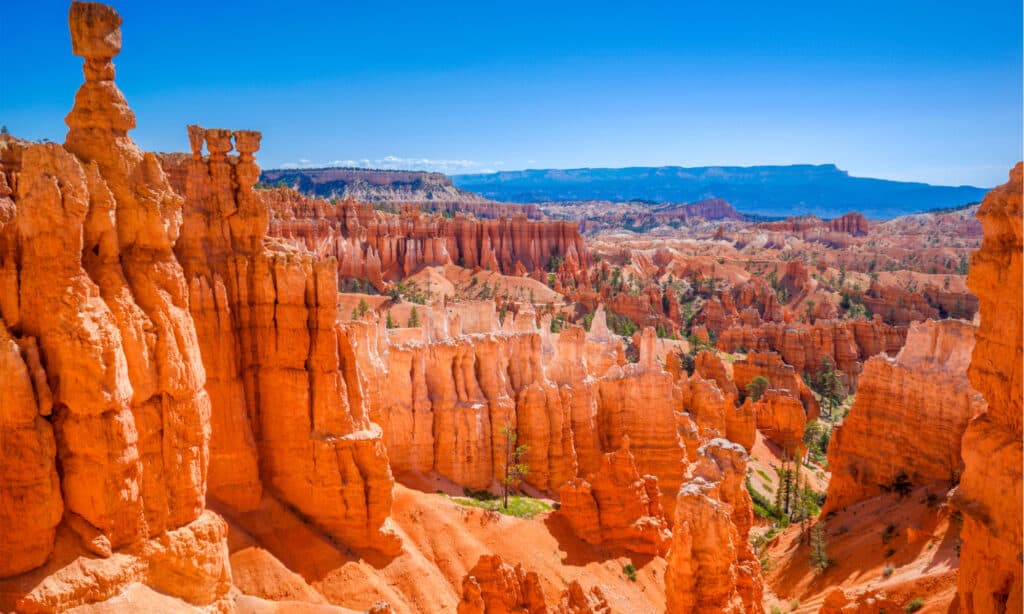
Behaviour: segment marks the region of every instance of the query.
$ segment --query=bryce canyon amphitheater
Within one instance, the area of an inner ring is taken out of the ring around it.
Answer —
[[[643,211],[634,203],[512,206],[474,197],[422,208],[412,197],[387,208],[349,194],[337,199],[261,181],[259,131],[181,125],[182,153],[143,152],[130,137],[136,118],[115,82],[114,58],[121,52],[121,17],[104,4],[73,2],[69,17],[73,53],[83,59],[84,82],[73,99],[64,145],[0,136],[0,611],[409,613],[866,612],[1021,612],[1022,165],[975,206],[877,221],[853,212],[835,219],[748,220],[723,200]]]

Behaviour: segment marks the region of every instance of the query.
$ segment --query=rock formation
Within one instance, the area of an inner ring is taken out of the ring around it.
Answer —
[[[267,210],[252,188],[260,172],[252,157],[259,145],[259,133],[189,127],[191,149],[186,188],[186,236],[176,245],[193,290],[192,315],[204,331],[205,358],[214,379],[216,402],[213,412],[218,437],[213,445],[211,494],[244,511],[259,502],[261,483],[347,545],[396,551],[397,539],[380,530],[390,511],[392,478],[380,428],[370,421],[368,404],[352,354],[357,329],[336,324],[337,263],[294,248],[264,249],[268,220]],[[229,158],[233,138],[240,155]],[[201,156],[204,141],[210,156]]]
[[[654,474],[663,493],[675,492],[680,481],[684,451],[676,431],[676,412],[681,402],[680,389],[655,359],[653,330],[647,329],[638,364],[621,365],[621,339],[608,334],[601,318],[596,318],[589,334],[575,326],[546,341],[548,334],[529,325],[526,330],[452,336],[423,342],[384,342],[369,351],[388,391],[379,404],[371,404],[372,419],[382,425],[395,474],[437,472],[465,487],[487,490],[503,476],[506,440],[500,429],[508,427],[517,433],[518,443],[530,447],[522,460],[531,468],[524,481],[537,488],[555,493],[569,479],[597,472],[604,462],[601,454],[617,450],[624,436],[630,438],[630,447],[639,475]]]
[[[812,324],[798,323],[767,323],[729,328],[720,333],[717,346],[724,351],[732,352],[740,350],[774,351],[780,354],[785,363],[793,367],[797,372],[814,376],[821,367],[823,359],[829,359],[843,375],[848,384],[855,387],[858,381],[862,361],[882,352],[895,353],[902,347],[907,329],[886,325],[879,316],[871,320],[818,320]]]
[[[898,482],[955,481],[961,454],[966,464],[955,500],[965,517],[961,598],[966,612],[1019,608],[1020,505],[1020,166],[980,209],[987,235],[970,277],[983,313],[970,378],[988,399],[988,411],[967,422],[980,408],[964,378],[970,325],[960,322],[928,323],[907,327],[865,318],[842,320],[826,263],[742,263],[731,220],[706,227],[712,241],[685,254],[662,245],[618,251],[595,267],[575,222],[528,219],[497,203],[477,203],[493,220],[425,215],[416,205],[393,214],[347,200],[335,205],[282,188],[255,190],[260,132],[188,126],[190,153],[157,155],[140,151],[128,136],[136,121],[114,80],[121,19],[108,6],[74,2],[70,14],[73,50],[86,61],[65,145],[29,143],[0,135],[0,521],[0,610],[51,611],[97,604],[140,587],[187,607],[231,611],[243,586],[261,592],[259,572],[233,587],[231,565],[266,563],[318,604],[422,603],[426,590],[396,576],[424,574],[460,612],[609,612],[602,589],[552,583],[547,576],[576,577],[543,519],[530,521],[462,507],[421,484],[494,490],[503,476],[509,429],[526,446],[524,491],[561,497],[561,515],[585,543],[572,545],[597,556],[607,547],[649,555],[639,583],[609,588],[613,602],[646,603],[668,552],[668,611],[762,611],[761,571],[747,538],[754,520],[745,484],[747,449],[759,447],[757,429],[793,453],[819,407],[802,379],[830,358],[860,392],[829,453],[834,476],[828,506],[847,505]],[[338,294],[341,280],[357,279],[379,292],[432,265],[471,275],[490,270],[551,291],[542,302],[508,297],[422,305],[420,326],[391,328],[375,310],[387,297]],[[897,306],[892,322],[955,310],[966,289],[937,279],[918,293],[907,278],[878,280],[863,297],[874,310]],[[818,242],[854,245],[875,226],[853,213],[833,221],[793,220],[783,224]],[[523,546],[494,545],[500,532],[527,532],[545,546],[544,577],[521,566]],[[707,216],[736,217],[727,203],[710,201],[658,210],[653,224]],[[748,351],[731,366],[705,350],[683,371],[687,341],[669,338],[681,331],[704,341],[717,334],[719,349]],[[610,333],[604,306],[642,325],[630,340]],[[745,385],[760,374],[772,384],[760,401],[750,399]],[[363,298],[380,299],[363,317],[338,318]],[[574,310],[593,314],[590,331],[563,321]],[[592,560],[587,570],[614,583],[620,573]],[[849,609],[845,592],[828,601]],[[284,600],[267,611],[299,608]]]
[[[4,471],[17,470],[0,488],[0,510],[17,510],[27,502],[31,509],[4,513],[3,577],[34,569],[49,558],[62,508],[67,530],[77,534],[87,550],[112,560],[96,563],[112,575],[84,586],[82,577],[61,580],[60,560],[52,562],[55,579],[37,584],[39,571],[21,577],[32,589],[16,605],[21,609],[68,607],[111,596],[133,579],[195,604],[208,605],[225,599],[230,585],[223,520],[204,510],[212,412],[196,329],[190,316],[185,275],[172,250],[182,224],[182,200],[169,185],[155,156],[141,152],[127,135],[135,120],[115,82],[112,58],[121,50],[120,16],[105,5],[74,2],[69,13],[73,52],[85,58],[85,80],[66,119],[69,129],[65,146],[12,144],[3,172],[16,187],[0,225],[0,265],[4,281],[0,313],[3,323],[4,402],[2,406]]]
[[[835,232],[842,232],[853,235],[866,235],[869,231],[869,227],[867,219],[861,213],[855,212],[850,212],[830,221],[831,230]]]
[[[490,220],[481,220],[459,213],[453,219],[424,215],[417,206],[403,206],[398,215],[376,210],[370,205],[346,200],[337,204],[310,198],[286,189],[256,191],[271,210],[270,234],[320,254],[335,257],[341,277],[366,279],[383,291],[383,281],[393,281],[406,277],[425,265],[457,264],[471,269],[480,268],[515,276],[520,269],[546,280],[546,272],[556,263],[572,263],[570,277],[581,284],[590,259],[575,222],[533,221],[521,214]],[[165,165],[172,169],[182,164],[178,158],[165,158]]]
[[[786,454],[795,457],[800,456],[799,452],[802,447],[802,440],[808,420],[804,409],[799,399],[793,397],[787,392],[768,388],[762,398],[754,407],[757,427],[767,437],[779,445]]]
[[[912,325],[905,345],[895,359],[880,355],[866,362],[856,400],[842,424],[835,429],[828,450],[829,466],[832,472],[824,512],[836,510],[891,489],[898,480],[904,483],[902,487],[922,485],[938,481],[954,483],[961,472],[960,452],[962,435],[971,417],[984,405],[967,380],[966,372],[974,342],[974,325],[956,320],[938,322],[931,321]]]
[[[820,406],[813,394],[794,368],[784,362],[778,353],[770,351],[764,352],[750,351],[745,360],[734,362],[733,369],[735,385],[745,396],[747,392],[747,387],[758,375],[768,380],[770,388],[788,395],[799,400],[803,405],[807,421],[817,418],[820,412]]]
[[[1021,198],[1023,165],[1019,163],[1011,172],[1009,182],[991,191],[984,199],[978,213],[984,228],[982,247],[972,258],[968,280],[971,290],[979,297],[980,323],[968,373],[971,383],[987,400],[987,410],[969,422],[961,449],[965,468],[954,500],[964,516],[963,541],[958,584],[961,611],[969,614],[1000,611],[1018,611],[1022,609],[1022,476],[1022,316],[1022,215]]]
[[[614,545],[637,552],[659,555],[664,555],[668,548],[671,537],[661,505],[661,497],[656,476],[639,474],[629,447],[628,435],[623,440],[619,450],[605,454],[600,469],[583,479],[577,478],[568,482],[559,491],[561,506],[559,510],[579,537],[588,543]]]
[[[601,590],[595,585],[588,594],[576,580],[564,589],[558,601],[549,605],[542,591],[537,573],[525,570],[521,564],[512,566],[505,563],[497,555],[484,555],[464,578],[462,599],[458,605],[457,614],[514,614],[518,613],[539,614],[610,614],[611,610]]]
[[[747,455],[741,446],[716,438],[700,449],[701,460],[694,466],[692,478],[679,490],[666,581],[667,612],[719,612],[763,612],[761,568],[747,540],[753,517],[750,498],[744,485]]]

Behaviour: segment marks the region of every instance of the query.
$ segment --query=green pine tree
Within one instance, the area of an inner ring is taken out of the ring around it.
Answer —
[[[818,522],[811,528],[810,559],[810,563],[812,567],[820,573],[825,571],[833,562],[829,557],[827,551],[827,542],[825,534],[824,522]]]

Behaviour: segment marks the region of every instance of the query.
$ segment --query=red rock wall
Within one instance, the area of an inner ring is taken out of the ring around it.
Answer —
[[[867,361],[855,402],[841,425],[835,429],[828,450],[829,466],[832,472],[824,512],[838,510],[858,501],[879,495],[902,473],[915,487],[939,481],[953,483],[961,471],[960,451],[962,435],[971,417],[981,409],[983,403],[967,380],[966,371],[974,341],[974,325],[958,320],[911,324],[906,344],[895,359],[878,356]]]
[[[961,448],[965,467],[955,500],[964,517],[960,568],[958,582],[961,612],[968,614],[1003,611],[1014,612],[1022,609],[1022,477],[1022,363],[1022,251],[1022,164],[1018,163],[1010,174],[1010,181],[990,192],[983,201],[978,213],[984,228],[982,247],[971,259],[968,285],[979,300],[980,322],[968,373],[971,383],[985,398],[989,409],[969,423]]]
[[[760,376],[769,380],[770,388],[780,391],[786,391],[792,398],[798,398],[804,407],[807,420],[813,420],[817,418],[820,412],[819,404],[813,394],[793,367],[785,363],[777,352],[769,351],[763,352],[757,351],[750,351],[745,360],[738,361],[733,364],[734,383],[743,396],[747,395],[747,386],[756,377]]]
[[[575,263],[572,275],[579,283],[584,281],[590,257],[575,222],[531,221],[523,215],[482,221],[459,213],[452,219],[425,215],[415,206],[404,207],[401,216],[377,211],[369,205],[345,201],[336,206],[324,200],[311,199],[288,189],[259,190],[271,212],[270,235],[302,244],[308,249],[336,257],[341,277],[367,278],[374,284],[405,278],[423,265],[458,264],[472,269],[478,267],[513,275],[524,270],[528,273],[544,272],[556,256]]]
[[[511,614],[523,612],[529,613],[570,614],[610,614],[611,610],[601,590],[596,586],[586,593],[578,581],[573,581],[563,591],[556,603],[548,603],[541,589],[540,580],[536,572],[528,571],[520,564],[514,566],[504,563],[498,555],[484,555],[464,578],[462,598],[457,608],[457,614]]]
[[[337,326],[337,263],[290,246],[264,248],[269,213],[252,188],[259,172],[252,158],[259,142],[259,133],[206,130],[193,126],[188,129],[193,152],[186,184],[186,235],[177,247],[193,286],[197,291],[192,315],[207,333],[205,359],[215,385],[214,425],[219,426],[213,447],[211,495],[242,511],[255,507],[264,487],[287,502],[320,527],[349,546],[390,550],[398,547],[396,539],[380,530],[390,511],[392,478],[380,428],[372,423],[351,347],[356,329]],[[240,156],[229,156],[233,137]],[[211,155],[202,157],[204,141]]]
[[[818,320],[812,324],[800,323],[768,323],[730,328],[721,332],[716,345],[724,351],[733,352],[741,349],[778,352],[786,363],[794,367],[798,372],[813,375],[820,369],[823,359],[829,358],[838,370],[842,371],[848,383],[856,387],[862,362],[881,352],[895,353],[902,347],[907,328],[887,325],[877,316],[874,320]]]
[[[604,455],[600,469],[583,479],[574,479],[562,486],[559,492],[561,503],[558,513],[564,516],[580,538],[589,543],[616,545],[632,551],[662,556],[667,552],[671,537],[661,505],[661,495],[656,477],[648,475],[640,476],[630,450],[628,437],[624,437],[620,449]]]
[[[617,450],[624,436],[629,438],[639,473],[657,476],[663,493],[675,495],[683,468],[684,450],[676,431],[676,412],[683,402],[679,387],[654,359],[654,330],[647,330],[640,363],[620,366],[622,339],[608,335],[601,318],[596,318],[590,334],[575,326],[552,338],[541,330],[467,335],[438,339],[425,343],[383,343],[376,350],[386,392],[371,417],[382,425],[395,474],[438,472],[461,485],[476,489],[491,488],[503,475],[506,441],[500,430],[505,425],[516,431],[519,444],[530,446],[523,460],[531,467],[526,483],[554,493],[568,480],[598,471],[603,453]],[[724,435],[724,427],[714,434]]]
[[[841,232],[857,236],[867,235],[869,231],[869,225],[867,219],[861,214],[857,212],[851,212],[830,221],[831,230],[835,232]]]

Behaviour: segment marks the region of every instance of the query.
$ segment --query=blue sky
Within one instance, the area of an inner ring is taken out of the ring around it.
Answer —
[[[834,163],[856,175],[949,184],[993,185],[1005,181],[1008,168],[1022,156],[1021,4],[1019,0],[960,2],[600,2],[494,3],[139,1],[114,2],[124,21],[124,48],[117,60],[118,82],[139,118],[133,136],[144,149],[186,151],[185,124],[263,130],[264,140],[258,158],[263,167],[340,162],[461,172],[531,168],[591,166]],[[0,15],[0,121],[18,136],[64,141],[64,118],[82,79],[80,59],[70,55],[66,1],[11,2]]]

